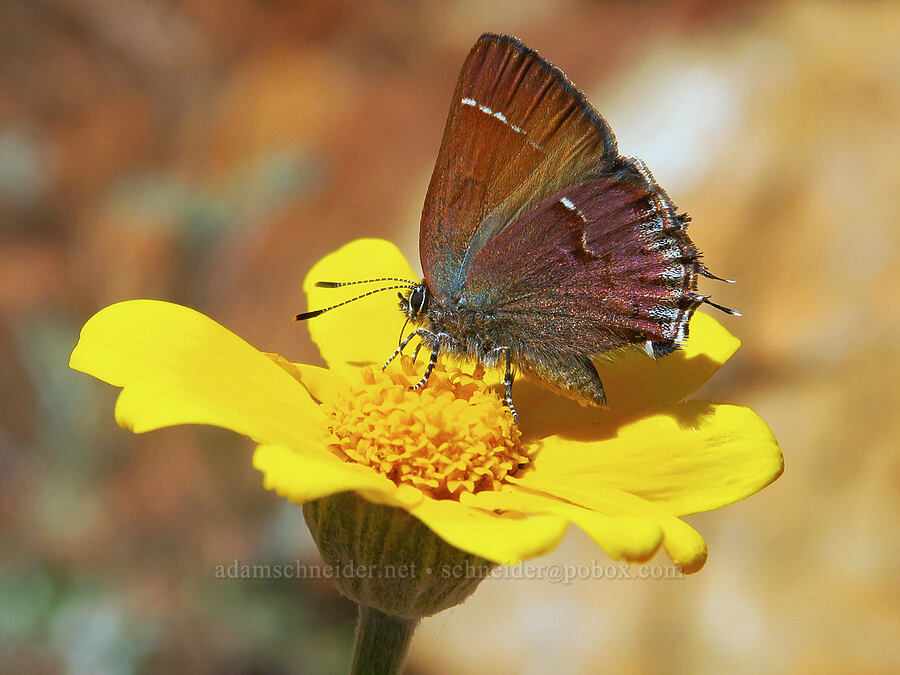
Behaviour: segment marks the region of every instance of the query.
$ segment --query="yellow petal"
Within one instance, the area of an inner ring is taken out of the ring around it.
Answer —
[[[445,541],[458,548],[499,564],[515,564],[523,560],[545,554],[555,548],[564,535],[568,524],[566,519],[553,515],[519,516],[515,514],[501,515],[468,506],[456,501],[425,498],[420,504],[408,510]]]
[[[405,319],[398,306],[398,289],[377,293],[308,320],[310,334],[330,368],[340,373],[346,373],[363,364],[382,364],[397,347],[400,331]],[[377,239],[360,239],[346,245],[316,263],[307,276],[303,286],[311,310],[325,308],[372,290],[397,284],[400,282],[383,282],[355,285],[333,289],[315,287],[317,281],[351,281],[387,277],[395,277],[417,283],[417,278],[401,252],[390,242]]]
[[[541,494],[527,491],[517,486],[507,486],[501,491],[485,491],[475,494],[467,494],[463,503],[486,510],[497,510],[536,514],[551,514],[559,516],[576,525],[588,534],[612,559],[633,562],[644,562],[653,557],[662,542],[663,532],[654,519],[635,517],[613,517]]]
[[[714,374],[739,348],[740,342],[712,317],[696,311],[690,325],[689,338],[682,348],[669,355],[654,360],[638,347],[623,349],[594,360],[608,399],[609,409],[585,408],[562,396],[556,395],[525,381],[517,382],[514,397],[524,433],[530,438],[541,438],[556,434],[567,435],[570,431],[596,424],[608,424],[611,418],[620,418],[639,411],[674,403],[689,395]]]
[[[587,435],[577,439],[546,438],[534,463],[534,474],[585,487],[598,485],[619,489],[655,503],[676,516],[715,509],[737,501],[757,492],[775,480],[783,472],[783,457],[776,440],[765,423],[749,408],[729,405],[713,405],[701,402],[688,402],[667,408],[667,412],[641,418],[620,427],[605,438],[591,438]]]
[[[252,459],[254,467],[264,474],[264,487],[298,504],[304,503],[342,492],[356,491],[378,503],[401,505],[405,501],[396,495],[398,488],[393,482],[369,468],[355,463],[342,461],[329,452],[323,454],[299,453],[288,447],[269,445],[258,446]],[[421,493],[418,493],[418,502],[422,499]]]
[[[333,455],[315,456],[300,454],[280,446],[259,446],[254,454],[253,465],[264,474],[264,486],[282,496],[300,504],[344,491],[354,491],[369,501],[405,509],[443,539],[455,547],[501,564],[511,564],[546,553],[553,549],[565,533],[567,521],[554,515],[523,517],[515,515],[501,516],[449,500],[434,500],[408,485],[399,487],[383,476],[359,464],[341,461]]]
[[[290,362],[279,354],[267,353],[267,356],[303,385],[314,399],[321,403],[332,403],[339,393],[349,387],[347,380],[333,371],[323,368],[306,364]]]
[[[638,410],[679,401],[697,389],[711,377],[740,347],[741,342],[711,316],[695,311],[690,324],[689,337],[684,346],[667,356],[654,359],[638,349],[633,349],[611,361],[595,360],[601,378],[607,388],[608,400],[611,409],[620,412]]]
[[[179,305],[151,300],[135,300],[115,304],[101,310],[86,323],[70,359],[70,366],[123,389],[116,404],[116,418],[119,425],[138,433],[179,424],[207,424],[227,428],[261,442],[278,443],[319,452],[326,452],[317,441],[322,415],[306,391],[293,377],[262,353],[217,323],[196,311]]]
[[[591,484],[585,481],[574,483],[557,476],[551,476],[534,469],[516,482],[520,486],[546,494],[609,517],[648,520],[656,524],[663,533],[662,545],[673,562],[686,573],[693,573],[702,568],[707,558],[707,547],[702,537],[697,531],[662,508],[636,496],[622,491]]]

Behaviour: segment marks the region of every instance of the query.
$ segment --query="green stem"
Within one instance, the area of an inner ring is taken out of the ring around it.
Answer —
[[[388,615],[376,609],[359,605],[359,619],[356,632],[354,656],[350,675],[395,675],[399,672],[407,653],[413,634],[418,623],[418,619],[406,619]]]

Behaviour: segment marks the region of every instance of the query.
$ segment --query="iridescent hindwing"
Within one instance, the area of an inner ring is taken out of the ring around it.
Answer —
[[[508,340],[523,354],[533,353],[536,360],[551,360],[558,354],[594,356],[633,343],[643,344],[653,356],[669,353],[685,340],[691,314],[705,296],[696,295],[697,276],[702,270],[698,252],[686,233],[687,217],[679,216],[665,192],[657,185],[641,162],[619,157],[613,165],[586,175],[550,195],[488,241],[469,264],[463,291],[467,303],[497,318]]]

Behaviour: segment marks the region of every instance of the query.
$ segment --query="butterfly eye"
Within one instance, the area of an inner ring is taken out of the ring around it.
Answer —
[[[409,300],[409,306],[414,315],[421,313],[425,308],[427,298],[425,286],[419,286],[412,291]]]

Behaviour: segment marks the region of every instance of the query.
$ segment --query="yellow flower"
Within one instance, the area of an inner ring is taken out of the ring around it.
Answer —
[[[679,517],[721,507],[751,495],[776,479],[783,470],[783,457],[768,427],[752,410],[737,406],[683,401],[736,351],[740,342],[707,315],[695,314],[686,348],[656,362],[634,349],[597,363],[612,409],[586,409],[522,380],[513,389],[522,427],[517,428],[489,386],[496,379],[463,373],[453,364],[440,365],[422,391],[408,391],[424,365],[405,360],[383,373],[377,367],[396,346],[402,320],[393,292],[378,294],[312,320],[308,326],[329,368],[290,363],[281,356],[263,353],[202,314],[182,306],[150,300],[127,301],[105,308],[87,322],[70,360],[71,367],[123,388],[114,410],[118,424],[137,433],[178,424],[207,424],[228,428],[257,442],[253,465],[264,474],[264,486],[299,504],[350,491],[369,502],[404,509],[453,547],[495,563],[510,564],[551,551],[572,523],[586,532],[612,559],[645,562],[662,547],[685,572],[698,571],[708,556],[704,539]],[[311,271],[305,287],[312,309],[336,303],[347,289],[318,289],[311,281],[394,276],[415,279],[408,263],[392,244],[379,240],[358,240],[323,259]]]

